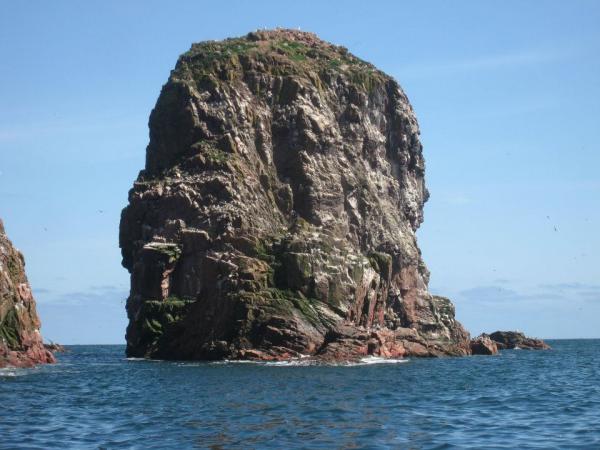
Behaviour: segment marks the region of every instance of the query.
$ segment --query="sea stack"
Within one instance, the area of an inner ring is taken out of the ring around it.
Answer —
[[[189,51],[180,56],[149,118],[150,138],[144,167],[129,193],[129,205],[122,211],[120,235],[123,263],[132,276],[128,302],[127,355],[163,359],[249,359],[272,360],[309,356],[325,360],[341,360],[373,355],[385,357],[457,355],[470,354],[470,336],[456,319],[452,301],[428,293],[429,274],[414,235],[423,220],[423,206],[428,197],[424,176],[425,168],[417,121],[407,97],[394,79],[340,47],[323,41],[311,33],[279,29],[249,33],[246,37],[194,44]]]
[[[2,221],[0,219],[0,368],[9,366],[16,367],[31,367],[37,364],[51,363],[55,362],[53,354],[44,347],[40,329],[41,324],[36,311],[36,305],[25,272],[25,264],[23,255],[14,247],[6,235]]]

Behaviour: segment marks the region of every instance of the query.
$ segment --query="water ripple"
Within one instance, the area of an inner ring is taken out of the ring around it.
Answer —
[[[305,358],[285,364],[196,363],[154,362],[126,359],[120,346],[76,346],[60,357],[60,364],[28,370],[0,369],[0,410],[1,448],[183,448],[422,448],[426,449],[483,448],[600,448],[600,354],[600,341],[555,341],[551,352],[505,351],[500,356],[384,361],[370,358],[353,365],[316,365]]]

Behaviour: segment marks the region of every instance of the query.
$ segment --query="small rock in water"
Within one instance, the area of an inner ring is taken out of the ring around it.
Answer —
[[[490,338],[494,341],[499,349],[514,349],[516,348],[521,349],[546,350],[552,348],[541,339],[527,337],[524,333],[516,331],[497,331],[490,334]]]
[[[471,340],[470,347],[473,355],[493,355],[498,353],[498,348],[496,342],[491,339],[490,336],[484,333],[477,337]]]

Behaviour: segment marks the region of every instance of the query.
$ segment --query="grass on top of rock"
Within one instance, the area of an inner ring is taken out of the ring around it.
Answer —
[[[200,60],[207,64],[217,61],[226,61],[233,56],[238,55],[245,54],[252,50],[257,48],[257,44],[244,38],[231,38],[223,41],[210,41],[193,44],[190,50],[183,55],[189,58],[194,58],[195,61]]]
[[[285,40],[271,42],[271,48],[279,53],[287,55],[292,61],[300,62],[298,61],[305,61],[309,55],[312,56],[314,55],[314,50],[311,54],[311,48],[305,44],[300,42]]]
[[[275,76],[300,75],[318,84],[317,78],[328,79],[331,73],[344,73],[350,81],[368,92],[372,91],[376,86],[384,83],[389,78],[371,64],[353,55],[345,48],[324,43],[317,45],[309,45],[304,42],[284,38],[255,41],[244,37],[227,39],[223,41],[210,41],[193,44],[190,50],[181,56],[176,72],[186,72],[196,80],[211,84],[220,83],[218,79],[230,81],[241,77],[244,69],[252,59],[260,63],[260,69]]]

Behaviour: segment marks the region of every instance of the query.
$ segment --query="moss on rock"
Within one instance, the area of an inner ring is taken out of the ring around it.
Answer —
[[[392,268],[392,256],[386,253],[373,251],[369,253],[368,258],[371,265],[373,269],[377,272],[385,279],[389,278]]]
[[[16,350],[20,349],[21,345],[19,338],[19,323],[17,314],[15,309],[11,308],[4,317],[0,323],[0,342],[5,342],[7,346],[11,349]]]

